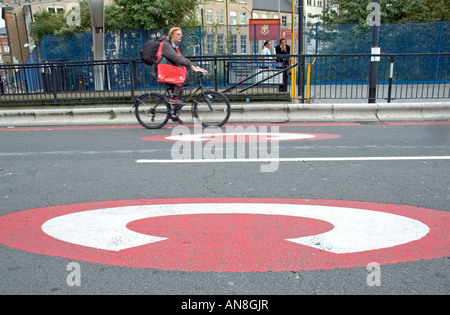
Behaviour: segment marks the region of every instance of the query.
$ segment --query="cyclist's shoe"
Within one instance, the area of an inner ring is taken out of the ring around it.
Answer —
[[[183,124],[183,121],[179,118],[179,114],[181,109],[185,104],[184,102],[171,98],[169,99],[169,103],[171,106],[170,118],[175,122],[177,122],[181,124]]]
[[[171,118],[173,122],[177,122],[181,124],[183,124],[183,121],[177,116],[175,116],[171,115]]]
[[[171,118],[173,122],[177,122],[181,124],[183,124],[183,122],[179,117],[179,111],[177,107],[175,106],[174,105],[171,109],[170,114],[170,120]]]

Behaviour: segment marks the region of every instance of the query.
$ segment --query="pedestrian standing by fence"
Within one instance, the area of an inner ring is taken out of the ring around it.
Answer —
[[[282,63],[284,63],[283,64],[282,68],[286,68],[289,67],[289,63],[290,47],[287,43],[285,38],[281,38],[278,45],[275,48],[276,53],[277,57],[277,62]],[[279,92],[283,92],[287,91],[288,73],[288,71],[284,71],[286,72],[283,72],[283,84],[279,86]],[[281,55],[288,55],[286,56],[279,56]]]
[[[262,51],[262,55],[267,56],[272,55],[271,48],[271,42],[269,41],[265,41],[264,43],[264,47]],[[264,57],[262,58],[264,62],[273,62],[272,57]]]

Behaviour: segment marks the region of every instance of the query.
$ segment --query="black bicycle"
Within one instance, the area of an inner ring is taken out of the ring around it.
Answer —
[[[198,86],[186,100],[186,104],[190,102],[192,103],[191,109],[192,115],[198,122],[205,127],[212,126],[223,126],[228,120],[231,113],[231,107],[228,98],[222,93],[204,88],[202,82],[202,77],[206,74],[202,73],[197,76],[197,82],[192,84],[187,84],[186,86],[197,84]],[[138,97],[134,105],[136,118],[143,127],[150,129],[155,129],[162,128],[170,119],[180,122],[179,116],[180,108],[174,113],[171,108],[172,103],[169,100],[171,95],[170,89],[166,88],[166,92],[163,94],[152,92],[143,94]]]

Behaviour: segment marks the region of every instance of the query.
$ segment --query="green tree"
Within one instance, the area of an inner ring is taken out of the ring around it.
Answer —
[[[177,26],[184,27],[196,25],[198,22],[195,16],[196,10],[200,1],[198,0],[114,0],[113,4],[105,7],[105,29],[110,30],[149,29],[160,28],[169,28],[173,26]]]
[[[34,13],[34,21],[29,26],[31,35],[36,42],[39,43],[45,35],[69,36],[74,33],[85,32],[91,30],[89,8],[86,0],[84,0],[80,2],[80,8],[81,22],[79,26],[69,26],[67,23],[67,18],[70,12],[62,13],[57,13],[44,10]]]
[[[174,26],[186,27],[199,25],[195,14],[200,0],[114,0],[113,4],[105,6],[105,29],[109,31],[138,29],[168,28]],[[57,13],[46,11],[42,11],[34,13],[34,20],[30,25],[30,34],[38,44],[42,38],[47,35],[68,36],[76,33],[87,32],[91,31],[90,13],[88,4],[86,0],[80,1],[81,26],[69,26],[66,21],[67,17],[70,12],[62,13]]]
[[[34,14],[34,22],[30,23],[29,27],[30,31],[30,34],[37,43],[41,41],[44,36],[49,35],[53,35],[59,30],[64,27],[65,22],[64,18],[64,14],[58,13],[54,13],[47,11],[42,11]]]

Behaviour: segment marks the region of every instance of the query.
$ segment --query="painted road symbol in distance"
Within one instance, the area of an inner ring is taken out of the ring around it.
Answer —
[[[142,138],[142,140],[151,141],[182,142],[219,142],[226,143],[231,142],[235,143],[244,142],[259,142],[263,141],[267,142],[276,141],[302,141],[321,140],[339,138],[339,135],[332,134],[310,133],[271,132],[236,132],[194,133],[190,133],[186,126],[187,133],[185,133],[148,136]]]

